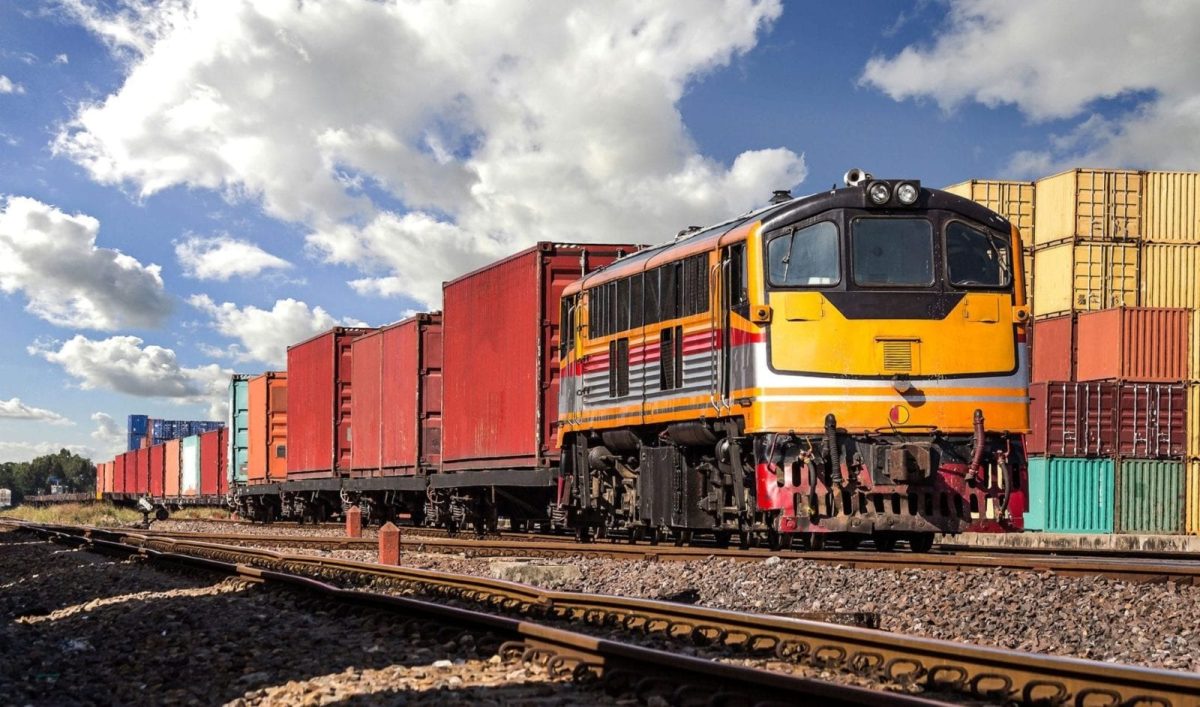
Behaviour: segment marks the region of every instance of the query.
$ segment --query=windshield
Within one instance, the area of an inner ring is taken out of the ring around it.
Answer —
[[[928,286],[933,284],[933,233],[931,223],[925,219],[861,218],[852,222],[852,241],[854,276],[854,283],[861,286]]]
[[[953,222],[947,226],[945,239],[950,283],[955,286],[1006,287],[1011,279],[1007,243],[999,237],[970,227],[963,222]]]
[[[768,245],[769,272],[771,284],[778,286],[825,286],[837,284],[840,280],[838,229],[832,222],[820,222],[771,240]]]

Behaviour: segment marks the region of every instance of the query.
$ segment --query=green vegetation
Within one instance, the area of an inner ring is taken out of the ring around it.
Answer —
[[[106,502],[97,502],[88,504],[60,504],[37,508],[29,506],[21,506],[0,512],[0,518],[10,518],[41,523],[84,525],[103,527],[125,526],[142,520],[142,514],[131,508],[118,507]]]
[[[228,508],[194,507],[185,508],[171,511],[170,520],[198,520],[227,519],[231,516]]]
[[[24,496],[49,493],[51,484],[56,483],[65,487],[68,492],[95,492],[95,467],[91,460],[63,449],[56,454],[40,456],[28,462],[7,462],[0,464],[0,488],[12,489],[12,501],[15,506]]]

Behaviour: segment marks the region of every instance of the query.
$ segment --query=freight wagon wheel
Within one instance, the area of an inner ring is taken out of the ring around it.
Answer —
[[[934,533],[917,533],[910,537],[909,542],[910,548],[912,552],[921,553],[926,553],[931,551],[934,543]]]
[[[769,529],[767,535],[768,548],[773,551],[790,549],[793,541],[793,536],[789,533],[781,533],[774,529]]]
[[[819,551],[824,550],[826,538],[824,533],[808,533],[806,539],[806,545],[808,550]]]
[[[857,550],[860,546],[862,538],[858,535],[848,534],[839,538],[839,546],[843,549],[852,551]]]
[[[648,541],[651,545],[658,545],[660,541],[660,533],[658,528],[651,528],[647,530],[646,536]]]
[[[718,531],[715,535],[715,541],[717,546],[721,548],[727,548],[730,544],[732,533],[729,531]]]
[[[589,529],[586,525],[582,524],[575,528],[575,534],[577,542],[586,543],[590,542],[591,538],[591,534]]]

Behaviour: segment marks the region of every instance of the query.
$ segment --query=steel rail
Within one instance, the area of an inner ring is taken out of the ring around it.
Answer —
[[[708,547],[607,543],[583,544],[561,540],[517,540],[408,534],[402,531],[401,543],[404,547],[424,551],[498,557],[549,558],[588,556],[632,560],[671,562],[704,560],[712,557],[744,561],[761,561],[773,556],[788,560],[804,560],[859,569],[917,569],[951,571],[1004,570],[1043,572],[1076,577],[1101,577],[1134,582],[1175,582],[1181,584],[1200,585],[1200,559],[1182,560],[1141,559],[1113,557],[1080,557],[1056,553],[1040,554],[991,553],[989,549],[950,552],[910,553],[811,551],[772,551],[758,548],[742,549]],[[144,530],[139,533],[163,537],[188,538],[229,544],[304,547],[328,550],[373,550],[377,545],[377,539],[317,536],[269,535]]]
[[[270,550],[204,543],[196,540],[124,531],[64,527],[57,531],[98,539],[107,539],[141,549],[180,554],[204,554],[231,562],[277,566],[318,575],[385,579],[404,585],[421,587],[425,594],[497,606],[535,616],[568,619],[599,626],[689,639],[697,643],[831,669],[837,668],[898,683],[920,683],[933,692],[954,691],[982,699],[1021,703],[1093,705],[1152,704],[1171,707],[1196,704],[1200,689],[1200,674],[1162,670],[992,648],[798,619],[759,615],[651,600],[551,591],[506,581],[305,555],[290,555]]]
[[[340,601],[398,613],[429,623],[489,632],[510,639],[498,649],[503,656],[544,661],[551,675],[586,682],[599,678],[606,690],[618,693],[631,690],[641,698],[666,693],[674,704],[750,704],[757,705],[814,704],[856,707],[875,705],[886,707],[946,707],[952,703],[915,695],[881,691],[675,653],[559,628],[541,623],[424,600],[340,587],[313,577],[147,546],[156,543],[172,542],[112,532],[113,540],[99,537],[107,533],[76,533],[70,528],[21,523],[22,527],[61,542],[84,545],[103,551],[139,555],[149,560],[200,568],[259,582],[285,585]],[[197,543],[177,543],[195,550]],[[279,555],[280,560],[297,559]]]

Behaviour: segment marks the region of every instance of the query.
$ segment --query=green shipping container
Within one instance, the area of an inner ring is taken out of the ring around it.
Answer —
[[[1182,533],[1184,524],[1184,463],[1177,461],[1122,459],[1117,471],[1116,510],[1116,531],[1122,533],[1173,534]]]
[[[1114,488],[1115,464],[1112,459],[1087,459],[1062,457],[1050,459],[1047,473],[1046,510],[1046,531],[1062,533],[1112,533],[1114,529]]]
[[[230,487],[247,482],[248,446],[248,383],[249,375],[235,374],[231,379],[228,391],[229,411],[227,426],[228,433],[227,472]]]
[[[1032,457],[1027,460],[1027,491],[1028,507],[1024,515],[1024,530],[1029,531],[1046,531],[1047,511],[1048,470],[1050,459],[1043,457]]]

